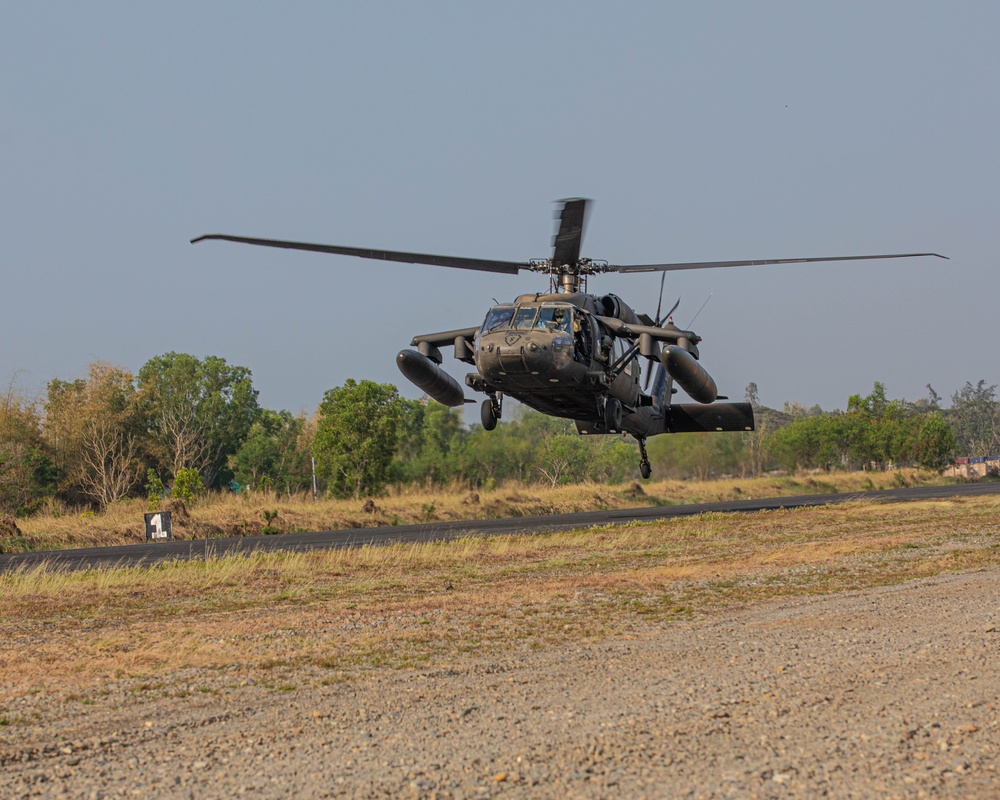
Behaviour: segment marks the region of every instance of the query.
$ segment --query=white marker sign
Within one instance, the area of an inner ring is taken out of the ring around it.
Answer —
[[[171,515],[169,511],[165,512],[146,513],[144,516],[146,541],[160,541],[172,539],[171,521]]]

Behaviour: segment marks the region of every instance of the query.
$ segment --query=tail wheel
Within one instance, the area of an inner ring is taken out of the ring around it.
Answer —
[[[651,475],[652,472],[646,448],[646,441],[645,437],[636,437],[639,445],[641,458],[640,463],[640,474],[643,479],[648,479]]]
[[[620,401],[614,397],[610,396],[605,400],[604,415],[605,426],[608,432],[620,431],[622,419],[622,409]]]

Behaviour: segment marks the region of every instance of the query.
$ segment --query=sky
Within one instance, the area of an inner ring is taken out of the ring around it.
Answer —
[[[491,304],[547,288],[545,276],[491,274],[190,240],[208,232],[519,261],[551,255],[554,201],[575,195],[594,199],[582,255],[621,264],[934,251],[950,257],[668,273],[664,304],[682,299],[674,321],[691,326],[702,336],[701,362],[734,400],[754,381],[763,403],[845,408],[848,396],[883,381],[890,397],[919,399],[929,383],[946,398],[967,382],[1000,383],[996,326],[1000,281],[1000,48],[1000,4],[985,2],[601,2],[214,2],[128,3],[9,3],[0,26],[0,262],[5,310],[0,316],[0,380],[21,393],[42,395],[49,380],[85,377],[90,362],[105,361],[137,371],[150,358],[171,351],[218,356],[249,369],[266,408],[313,411],[326,391],[352,378],[394,383],[408,398],[421,396],[395,369],[395,354],[417,334],[479,325]],[[617,294],[639,311],[656,311],[658,274],[594,276],[590,291]],[[460,381],[468,369],[448,352],[445,365]]]

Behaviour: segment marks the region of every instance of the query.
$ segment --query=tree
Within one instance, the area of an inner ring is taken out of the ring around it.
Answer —
[[[649,444],[649,453],[655,474],[683,479],[690,478],[705,479],[718,474],[739,472],[746,456],[745,451],[746,443],[743,433],[685,433],[654,437]]]
[[[884,469],[894,464],[915,463],[921,466],[939,469],[950,459],[954,449],[954,438],[940,412],[929,410],[935,403],[932,389],[931,403],[909,404],[887,398],[884,385],[876,382],[868,396],[856,394],[849,398],[847,411],[799,419],[773,433],[768,440],[772,453],[786,469],[814,467],[829,468],[837,466],[845,468],[858,467]]]
[[[770,409],[765,409],[760,402],[758,388],[756,382],[749,382],[745,390],[745,401],[752,406],[754,413],[754,430],[743,434],[747,452],[746,466],[751,475],[758,476],[764,471],[768,456],[767,439],[772,426]]]
[[[89,420],[84,433],[82,456],[83,471],[79,480],[84,491],[104,507],[111,503],[128,496],[133,488],[138,484],[143,472],[143,465],[140,459],[140,442],[133,432],[113,419],[99,417]]]
[[[13,515],[24,515],[36,510],[43,500],[54,493],[57,472],[44,443],[41,430],[41,416],[37,403],[20,397],[12,389],[0,399],[0,509]]]
[[[1000,403],[996,399],[996,385],[987,386],[985,380],[980,380],[975,387],[968,381],[963,388],[952,395],[952,407],[948,413],[948,418],[954,429],[959,451],[971,456],[984,456],[993,455],[1000,451]]]
[[[822,416],[798,420],[773,432],[767,439],[767,448],[783,469],[791,471],[819,466],[821,462],[820,450],[824,427],[829,425]]]
[[[632,440],[617,436],[595,436],[584,441],[590,445],[584,477],[602,483],[619,483],[627,479],[637,477],[638,456],[636,443]]]
[[[895,400],[888,400],[884,384],[875,381],[872,392],[868,396],[852,395],[848,402],[848,410],[843,422],[848,429],[848,451],[852,460],[864,468],[873,467],[882,471],[890,464],[905,460],[908,455],[906,445],[909,425],[906,421],[902,404]]]
[[[197,469],[208,487],[228,482],[228,458],[238,450],[246,438],[259,413],[258,392],[253,388],[251,371],[244,367],[228,365],[223,357],[209,356],[202,360],[190,355],[171,352],[151,359],[140,369],[138,377],[140,387],[149,393],[151,417],[150,431],[161,465],[173,475],[183,468]]]
[[[545,439],[538,452],[535,469],[554,487],[560,483],[573,483],[583,481],[588,463],[589,449],[577,433],[559,433]]]
[[[459,463],[459,473],[474,486],[481,486],[501,481],[517,474],[523,479],[524,464],[527,460],[527,443],[510,434],[514,423],[502,421],[494,431],[486,431],[480,428],[471,432],[465,440],[456,456]]]
[[[46,404],[45,436],[56,458],[59,469],[59,492],[65,499],[94,501],[103,506],[127,496],[139,482],[144,471],[144,441],[147,422],[143,395],[137,391],[132,372],[100,361],[90,365],[87,378],[68,382],[55,379],[49,383]]]
[[[922,468],[940,470],[953,461],[957,446],[956,438],[954,432],[940,412],[934,412],[924,417],[913,443],[912,455],[915,460]]]
[[[389,477],[389,468],[397,443],[403,403],[395,386],[366,380],[359,382],[349,378],[344,385],[327,391],[319,408],[319,420],[313,446],[318,474],[326,479],[329,492],[339,496],[374,494],[382,492]]]
[[[310,480],[309,449],[299,447],[299,441],[307,424],[304,416],[295,417],[288,411],[277,412],[267,409],[262,409],[257,420],[252,425],[248,435],[237,452],[229,457],[229,466],[236,480],[254,489],[272,488],[289,494],[309,488]]]
[[[394,479],[405,483],[422,482],[441,486],[460,476],[462,471],[461,450],[469,434],[463,426],[460,412],[436,402],[425,400],[402,400],[397,451],[392,470]]]

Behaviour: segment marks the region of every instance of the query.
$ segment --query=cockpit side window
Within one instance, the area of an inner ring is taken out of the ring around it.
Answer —
[[[513,324],[513,328],[522,330],[532,328],[538,309],[537,307],[522,307],[517,309]]]
[[[491,308],[484,322],[481,331],[484,333],[501,328],[507,327],[513,317],[514,309],[511,305]]]
[[[572,321],[571,309],[565,307],[553,306],[541,307],[536,328],[569,333],[572,331]]]

